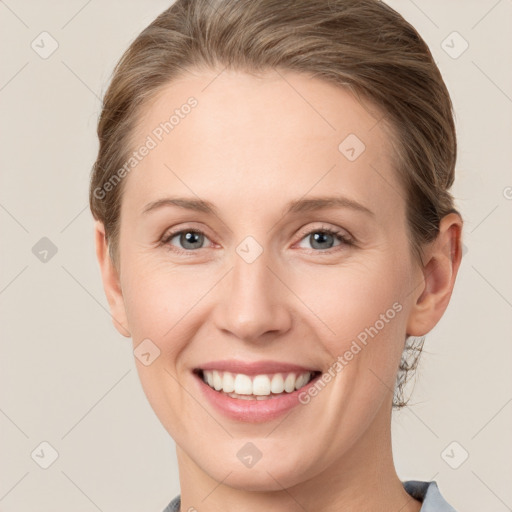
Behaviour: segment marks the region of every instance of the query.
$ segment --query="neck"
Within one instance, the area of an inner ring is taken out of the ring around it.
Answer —
[[[380,409],[371,425],[352,447],[331,465],[313,476],[285,489],[268,491],[249,491],[217,482],[207,474],[177,446],[177,452],[181,492],[181,511],[196,510],[203,512],[233,512],[242,510],[246,512],[302,512],[306,510],[314,510],[320,512],[330,512],[344,510],[364,510],[368,512],[381,512],[398,509],[402,512],[419,512],[422,504],[410,496],[404,489],[395,469],[392,455],[391,434],[391,409],[386,402]]]

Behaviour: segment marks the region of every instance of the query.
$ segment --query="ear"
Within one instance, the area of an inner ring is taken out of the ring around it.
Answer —
[[[120,281],[118,271],[114,266],[109,254],[107,241],[105,235],[104,224],[100,221],[95,221],[94,233],[96,248],[96,254],[101,272],[103,286],[110,308],[112,320],[113,324],[120,334],[126,337],[130,337],[131,333],[128,329],[128,325]]]
[[[416,301],[410,312],[407,325],[407,335],[422,336],[428,333],[438,322],[447,308],[454,286],[462,255],[462,219],[458,213],[450,213],[441,220],[438,235],[434,241],[428,246],[424,253],[424,263],[421,270],[421,285],[417,288]]]

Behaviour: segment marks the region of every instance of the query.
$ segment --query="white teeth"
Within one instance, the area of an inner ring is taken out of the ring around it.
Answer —
[[[265,375],[257,375],[252,382],[252,394],[260,396],[263,395],[268,395],[270,390],[270,379]]]
[[[272,379],[271,386],[271,392],[274,393],[282,393],[284,390],[284,382],[282,374],[275,374]]]
[[[223,381],[222,377],[219,373],[218,371],[214,370],[213,373],[213,381],[214,389],[219,390],[221,389],[223,385]]]
[[[226,392],[233,392],[235,388],[234,385],[234,377],[231,373],[227,372],[224,372],[222,389]]]
[[[244,374],[233,374],[229,372],[203,370],[203,380],[211,387],[218,391],[222,391],[241,399],[261,399],[272,394],[280,394],[284,392],[290,393],[301,388],[311,380],[312,372],[304,372],[300,374],[292,373],[285,374],[285,379],[281,373],[270,375],[263,374],[252,377]]]
[[[294,391],[295,389],[295,375],[293,374],[288,374],[284,382],[284,387],[285,391],[289,393]]]
[[[242,374],[237,374],[235,378],[234,385],[234,392],[238,394],[248,395],[252,395],[252,382],[250,377],[246,375]]]
[[[306,375],[304,374],[302,374],[298,376],[295,382],[295,389],[300,389],[307,381]]]

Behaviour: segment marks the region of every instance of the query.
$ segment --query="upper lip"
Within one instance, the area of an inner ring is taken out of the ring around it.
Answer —
[[[202,364],[195,370],[211,370],[226,371],[238,374],[254,375],[278,373],[288,373],[292,372],[301,373],[309,371],[310,372],[317,372],[318,370],[305,367],[300,365],[276,361],[266,360],[249,362],[245,362],[240,360],[219,360]]]

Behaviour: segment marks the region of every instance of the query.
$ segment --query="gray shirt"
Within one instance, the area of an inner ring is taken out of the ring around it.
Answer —
[[[438,488],[436,481],[432,481],[428,482],[422,481],[409,480],[402,483],[407,493],[416,499],[422,502],[422,506],[420,512],[456,512],[454,508],[443,498]],[[180,512],[180,494],[174,498],[164,510],[163,512]]]

